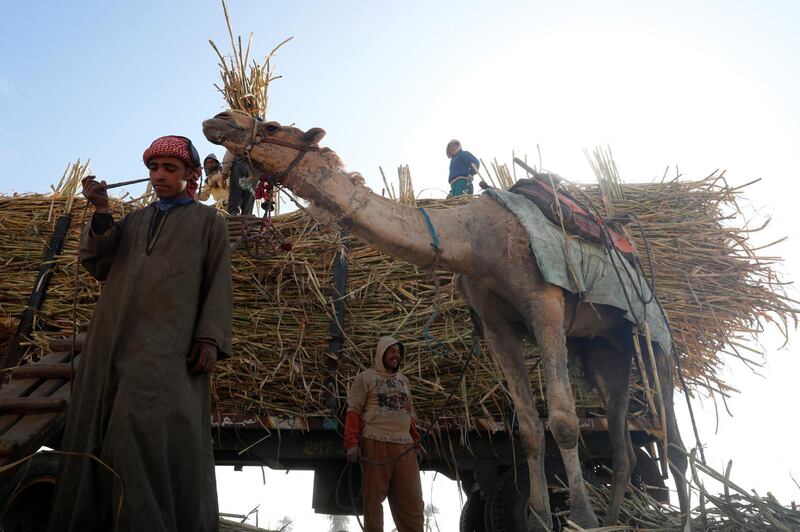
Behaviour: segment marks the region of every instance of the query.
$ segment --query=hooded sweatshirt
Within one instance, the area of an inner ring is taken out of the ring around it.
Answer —
[[[363,437],[379,441],[398,443],[414,443],[415,441],[410,432],[414,417],[414,413],[408,380],[400,371],[392,372],[383,365],[383,355],[390,346],[400,343],[402,360],[402,343],[389,336],[384,336],[379,339],[376,349],[374,367],[363,371],[356,376],[351,385],[348,397],[348,412],[354,412],[362,418],[364,424]]]

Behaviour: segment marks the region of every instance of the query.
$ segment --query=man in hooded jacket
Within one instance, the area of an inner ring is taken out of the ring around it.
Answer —
[[[399,370],[404,352],[403,344],[389,336],[378,339],[374,366],[358,374],[352,382],[348,397],[348,408],[345,430],[345,444],[349,463],[363,462],[362,486],[366,532],[380,532],[384,531],[382,501],[388,497],[390,509],[398,532],[423,532],[423,503],[418,465],[419,439],[408,379]]]

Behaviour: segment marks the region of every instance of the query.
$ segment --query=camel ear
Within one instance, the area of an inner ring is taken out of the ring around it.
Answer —
[[[320,128],[314,128],[310,129],[302,135],[301,139],[305,144],[310,145],[315,145],[319,143],[326,134],[324,130]]]

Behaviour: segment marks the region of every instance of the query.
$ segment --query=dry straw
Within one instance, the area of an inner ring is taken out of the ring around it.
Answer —
[[[251,32],[244,48],[241,35],[234,38],[227,6],[224,0],[222,4],[231,46],[231,51],[230,55],[224,55],[213,40],[208,40],[218,57],[222,86],[215,84],[215,86],[223,96],[230,109],[244,112],[250,115],[262,118],[266,117],[269,102],[268,95],[269,83],[281,77],[274,74],[271,63],[272,58],[281,47],[293,38],[289,37],[276,46],[260,61],[250,58],[253,36]]]
[[[688,484],[694,500],[700,502],[691,512],[694,530],[729,532],[749,530],[778,530],[787,532],[800,530],[800,513],[793,502],[791,506],[782,505],[772,493],[761,495],[754,490],[747,490],[732,480],[733,461],[728,462],[724,472],[717,471],[698,458],[697,451],[693,450],[687,456],[691,473]],[[632,530],[645,531],[681,530],[682,519],[679,508],[658,502],[649,494],[637,486],[631,485],[626,497],[623,501],[620,514],[621,525],[592,529],[598,532],[620,532]],[[587,483],[588,494],[593,501],[593,508],[606,509],[610,491],[608,486]],[[581,532],[585,530],[573,524],[564,529],[570,532]]]

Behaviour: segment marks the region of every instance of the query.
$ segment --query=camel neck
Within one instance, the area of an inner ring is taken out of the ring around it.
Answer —
[[[367,241],[383,253],[425,268],[432,266],[435,259],[431,226],[439,237],[441,252],[436,268],[465,274],[470,264],[470,242],[457,222],[458,214],[453,212],[464,208],[444,209],[427,209],[427,218],[418,208],[401,204],[390,199],[377,195],[364,185],[361,179],[338,168],[332,169],[325,167],[313,169],[313,161],[309,160],[297,168],[287,185],[299,196],[308,200],[334,217],[355,236]]]

